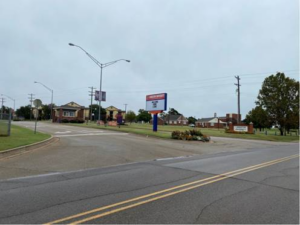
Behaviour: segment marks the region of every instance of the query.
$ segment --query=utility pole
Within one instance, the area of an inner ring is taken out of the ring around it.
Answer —
[[[88,92],[90,93],[89,96],[91,96],[91,100],[90,111],[90,121],[92,121],[92,106],[94,93],[94,89],[97,89],[94,87],[88,87],[92,90]]]
[[[34,94],[30,93],[32,94],[27,94],[31,97],[29,97],[30,101],[30,122],[32,118],[32,108],[33,98]]]
[[[241,87],[240,82],[240,77],[239,76],[235,76],[235,77],[237,80],[237,84],[233,84],[235,85],[239,88],[237,89],[238,93],[238,115],[237,122],[239,125],[240,121],[240,85]]]

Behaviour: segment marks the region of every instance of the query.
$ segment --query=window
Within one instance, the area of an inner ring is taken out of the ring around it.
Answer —
[[[66,117],[75,117],[75,112],[73,111],[63,111],[63,116]]]
[[[210,126],[214,126],[214,123],[210,123]]]
[[[177,124],[177,121],[174,121],[174,124]]]

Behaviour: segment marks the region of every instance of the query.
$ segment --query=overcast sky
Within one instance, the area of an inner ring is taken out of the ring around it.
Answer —
[[[72,1],[45,0],[41,1],[25,0],[0,0],[0,93],[16,99],[16,108],[29,103],[28,94],[32,93],[48,105],[51,100],[51,93],[42,86],[33,82],[39,81],[54,90],[54,103],[59,106],[72,101],[85,106],[89,105],[88,87],[93,86],[99,88],[100,68],[78,48],[68,46],[69,42],[79,45],[102,63],[122,58],[131,60],[130,64],[122,61],[103,69],[103,91],[107,91],[107,101],[103,103],[104,108],[112,105],[122,109],[128,104],[127,109],[137,111],[145,106],[145,98],[146,94],[168,93],[168,106],[176,109],[185,116],[209,117],[216,113],[220,116],[237,111],[237,96],[234,76],[241,75],[241,112],[243,118],[255,105],[255,101],[264,78],[277,71],[285,72],[289,77],[299,80],[299,0],[122,0]],[[13,106],[12,102],[5,96],[5,105]]]

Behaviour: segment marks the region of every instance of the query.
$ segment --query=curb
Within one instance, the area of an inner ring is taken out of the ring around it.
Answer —
[[[51,135],[51,137],[47,139],[46,140],[31,144],[14,148],[3,151],[0,151],[0,159],[6,158],[11,156],[18,155],[18,154],[28,152],[28,151],[36,149],[42,147],[46,146],[46,145],[51,143],[55,141],[57,139]]]

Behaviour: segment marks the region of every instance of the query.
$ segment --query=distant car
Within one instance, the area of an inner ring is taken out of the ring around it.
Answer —
[[[195,127],[195,125],[193,124],[189,124],[190,127]]]

